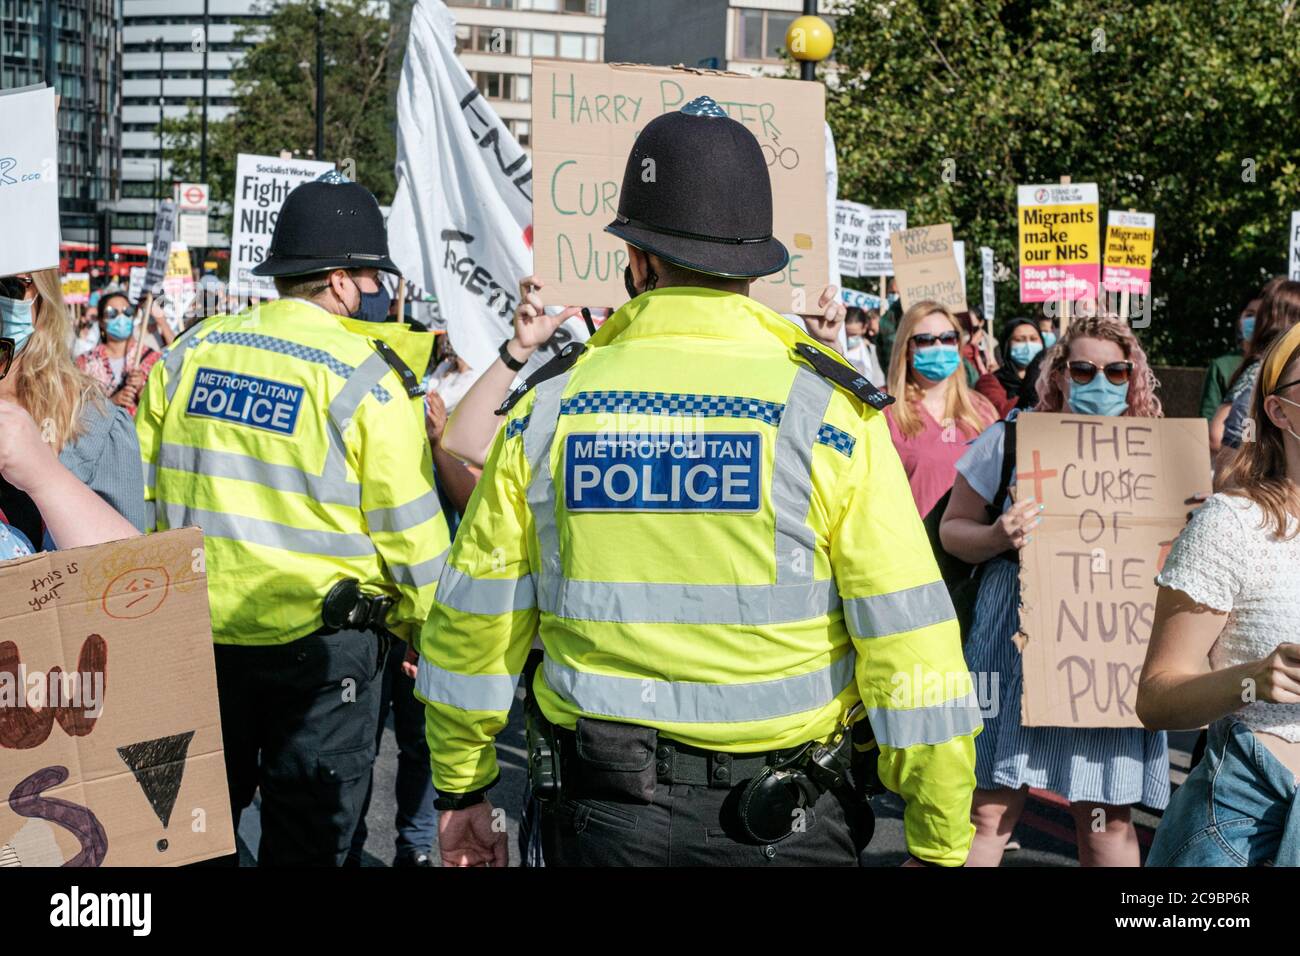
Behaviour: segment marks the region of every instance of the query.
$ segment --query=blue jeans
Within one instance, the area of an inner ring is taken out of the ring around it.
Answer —
[[[430,852],[437,830],[437,815],[433,805],[435,797],[431,779],[430,756],[425,735],[425,707],[414,695],[414,680],[404,674],[401,668],[407,649],[407,643],[394,639],[387,660],[383,678],[376,749],[377,754],[390,708],[399,752],[395,785],[396,807],[396,855],[400,856],[415,852]],[[372,772],[371,784],[367,791],[361,817],[353,838],[350,859],[359,861],[368,833],[365,821],[374,781]]]
[[[1295,777],[1246,725],[1229,716],[1211,724],[1204,756],[1172,798],[1157,831],[1147,859],[1146,866],[1235,867],[1269,865],[1300,866],[1300,816]]]

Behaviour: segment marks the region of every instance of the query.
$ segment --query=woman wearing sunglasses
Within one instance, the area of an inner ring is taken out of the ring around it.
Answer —
[[[1281,335],[1263,356],[1252,398],[1255,439],[1242,445],[1221,477],[1220,492],[1209,498],[1176,540],[1159,575],[1153,630],[1140,680],[1136,709],[1146,727],[1173,729],[1210,725],[1205,754],[1176,793],[1159,826],[1146,863],[1152,866],[1300,866],[1300,815],[1296,804],[1300,762],[1300,511],[1300,324]]]
[[[939,531],[945,550],[966,562],[983,566],[967,652],[968,666],[976,673],[987,674],[997,692],[996,711],[985,715],[983,732],[976,738],[976,786],[971,813],[976,831],[967,866],[998,866],[1031,787],[1049,790],[1068,800],[1076,827],[1080,863],[1089,866],[1137,866],[1140,861],[1138,841],[1129,813],[1134,802],[1159,810],[1170,795],[1166,735],[1139,729],[1024,728],[1020,723],[1021,657],[1012,640],[1019,629],[1020,580],[1019,551],[1031,538],[1042,506],[1031,498],[1006,499],[1000,511],[993,508],[1004,469],[1006,424],[1000,423],[984,431],[956,464],[958,475]],[[1065,335],[1043,358],[1034,413],[1159,417],[1162,413],[1148,359],[1128,326],[1120,320],[1096,317],[1072,321]]]
[[[901,459],[920,515],[924,517],[952,486],[955,475],[954,467],[968,442],[998,418],[996,410],[988,400],[968,386],[960,351],[962,342],[961,327],[954,315],[935,301],[921,301],[907,310],[900,322],[888,373],[886,390],[899,400],[885,410],[893,441]]]
[[[0,278],[0,338],[10,340],[0,347],[0,401],[20,408],[35,424],[47,455],[28,456],[56,485],[64,470],[89,487],[131,525],[143,530],[145,517],[140,449],[130,415],[105,401],[98,386],[75,367],[68,348],[73,333],[62,298],[58,271],[53,269]],[[6,472],[0,479],[0,508],[8,524],[17,527],[32,543],[69,547],[66,531],[60,538],[58,521],[42,509],[43,501]]]
[[[101,342],[93,349],[76,360],[77,367],[97,382],[109,400],[134,416],[140,395],[152,367],[160,357],[160,352],[146,346],[142,349],[138,364],[133,364],[136,340],[132,337],[137,323],[127,296],[119,291],[103,297],[100,306]]]

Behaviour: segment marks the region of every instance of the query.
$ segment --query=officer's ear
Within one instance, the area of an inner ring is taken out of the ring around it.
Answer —
[[[627,244],[628,260],[632,273],[633,283],[639,291],[644,289],[651,270],[650,259],[648,254],[631,244]]]
[[[328,309],[332,306],[340,306],[347,311],[339,314],[350,314],[356,310],[348,306],[350,296],[355,297],[359,295],[360,289],[356,284],[354,279],[346,269],[337,268],[329,271],[326,278],[327,288],[323,296],[326,301],[319,304]]]

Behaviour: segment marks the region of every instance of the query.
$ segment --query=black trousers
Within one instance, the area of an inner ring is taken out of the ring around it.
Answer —
[[[698,786],[658,784],[651,804],[566,798],[540,804],[543,848],[546,866],[857,866],[858,860],[848,814],[839,798],[827,792],[806,813],[800,830],[777,844],[754,844],[741,834],[734,809],[739,791]]]
[[[263,866],[337,866],[343,863],[362,810],[374,758],[383,659],[389,642],[367,632],[346,631],[331,635],[310,635],[284,645],[264,646],[215,645],[215,656],[223,741],[233,819],[237,828],[241,813],[260,788],[262,833],[257,862]]]

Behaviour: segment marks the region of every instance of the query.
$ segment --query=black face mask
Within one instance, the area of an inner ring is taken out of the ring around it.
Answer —
[[[625,287],[630,299],[635,298],[641,293],[636,289],[634,277],[630,265],[625,267],[624,279]],[[647,292],[653,290],[657,283],[657,276],[652,270],[648,270],[647,275],[646,287],[643,291]]]
[[[876,341],[878,334],[878,329],[866,329],[863,334],[863,338],[868,342],[873,343]]]

